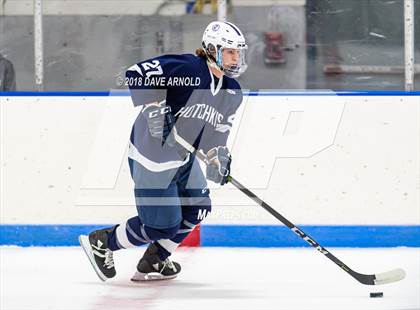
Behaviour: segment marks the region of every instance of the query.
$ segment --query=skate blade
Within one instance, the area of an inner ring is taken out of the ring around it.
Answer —
[[[135,282],[154,281],[166,280],[173,279],[177,277],[177,275],[167,276],[165,276],[161,274],[156,272],[148,273],[143,273],[136,271],[134,275],[132,276],[131,281]]]
[[[89,237],[85,235],[80,235],[79,238],[79,242],[84,251],[88,258],[94,270],[100,279],[105,282],[108,278],[103,274],[97,266],[95,260],[94,256],[92,252],[92,248],[89,241]]]

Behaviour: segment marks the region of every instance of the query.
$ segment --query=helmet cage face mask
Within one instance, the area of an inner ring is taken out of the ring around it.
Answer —
[[[229,66],[223,64],[223,62],[222,57],[224,48],[220,48],[219,50],[218,57],[220,57],[220,66],[225,75],[232,78],[236,78],[246,71],[247,67],[248,67],[246,61],[246,52],[247,46],[245,45],[244,47],[236,49],[237,53],[238,51],[237,63]],[[219,63],[217,63],[218,65],[219,67]]]

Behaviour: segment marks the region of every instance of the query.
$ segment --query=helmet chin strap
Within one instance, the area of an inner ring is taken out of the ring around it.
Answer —
[[[207,57],[207,62],[208,66],[215,69],[219,71],[223,74],[224,74],[224,68],[219,66],[216,62],[215,63],[214,56],[213,58],[210,54],[208,58]]]
[[[207,48],[205,48],[205,49],[207,56],[207,62],[209,66],[222,72],[223,73],[224,73],[224,69],[223,67],[222,60],[221,49],[217,49],[216,53],[217,53],[216,58],[211,54]],[[220,61],[220,65],[219,63]]]
[[[224,71],[223,68],[219,67],[215,62],[211,61],[208,60],[207,62],[209,66],[222,72]]]

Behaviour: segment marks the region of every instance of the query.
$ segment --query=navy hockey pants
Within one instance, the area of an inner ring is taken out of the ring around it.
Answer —
[[[111,250],[131,247],[153,242],[160,248],[159,254],[163,260],[169,256],[194,228],[199,223],[211,212],[211,202],[206,180],[195,157],[191,155],[190,161],[181,167],[160,172],[152,172],[134,160],[129,159],[130,170],[135,186],[134,191],[138,216],[131,218],[125,223],[117,226],[109,237],[109,246]]]

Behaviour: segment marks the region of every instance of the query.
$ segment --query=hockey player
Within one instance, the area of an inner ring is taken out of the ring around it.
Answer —
[[[129,162],[131,175],[135,184],[134,192],[138,214],[119,225],[91,232],[88,236],[80,236],[79,240],[98,276],[104,281],[115,276],[116,272],[112,253],[117,250],[149,244],[137,267],[137,271],[131,279],[135,281],[175,278],[182,268],[168,258],[187,236],[211,211],[211,204],[206,179],[222,185],[226,183],[230,172],[231,156],[227,148],[226,143],[236,111],[242,101],[242,92],[239,84],[235,79],[246,70],[245,51],[247,47],[244,36],[237,26],[228,22],[212,22],[205,29],[202,39],[202,48],[196,50],[196,54],[164,55],[141,62],[129,68],[126,74],[126,83],[130,90],[133,103],[141,109],[132,129],[129,150]],[[195,156],[178,145],[175,138],[175,133],[208,155],[208,161],[205,178]]]

